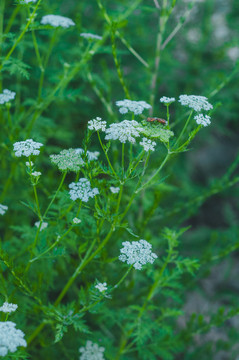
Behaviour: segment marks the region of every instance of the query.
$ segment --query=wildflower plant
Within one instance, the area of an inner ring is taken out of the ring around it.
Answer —
[[[212,1],[150,1],[146,4],[137,0],[130,3],[125,0],[111,4],[106,1],[71,1],[69,5],[47,0],[2,0],[0,6],[0,283],[0,359],[103,359],[128,360],[215,359],[222,349],[227,352],[224,358],[235,359],[238,351],[236,342],[238,330],[233,318],[239,314],[237,286],[233,281],[237,267],[229,274],[237,260],[238,238],[238,175],[239,157],[237,153],[237,117],[235,96],[238,84],[234,80],[239,67],[227,57],[228,49],[236,44],[218,44],[212,27],[203,26],[215,22],[210,11],[222,13],[223,5],[212,6]],[[210,329],[217,331],[219,325],[224,327],[223,341],[212,340]],[[217,302],[204,307],[198,293]],[[236,39],[237,29],[235,25],[228,39]],[[194,295],[200,304],[199,311],[195,306]],[[191,42],[196,29],[201,33]],[[230,290],[223,293],[221,282]],[[231,3],[226,7],[233,10],[237,6]]]

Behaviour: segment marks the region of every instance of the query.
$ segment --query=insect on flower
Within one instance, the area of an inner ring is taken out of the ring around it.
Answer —
[[[149,122],[158,122],[162,124],[163,125],[167,125],[167,121],[165,119],[154,117],[148,117],[146,120]]]

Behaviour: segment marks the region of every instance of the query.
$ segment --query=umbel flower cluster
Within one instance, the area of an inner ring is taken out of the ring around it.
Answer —
[[[27,344],[24,338],[25,334],[20,330],[16,329],[16,325],[15,323],[10,321],[5,321],[7,322],[0,322],[0,356],[6,356],[8,352],[13,352],[17,351],[17,347],[20,346],[26,347],[28,345]]]
[[[198,112],[202,110],[208,111],[214,108],[213,107],[210,103],[209,103],[207,98],[203,96],[191,95],[180,95],[179,97],[179,101],[183,106],[187,106]]]
[[[17,304],[7,303],[9,302],[4,302],[4,304],[0,307],[0,311],[6,313],[8,313],[15,312],[18,307],[18,305]]]
[[[148,263],[154,264],[153,263],[158,256],[154,253],[151,251],[152,245],[145,240],[141,239],[142,240],[130,242],[128,241],[122,243],[123,247],[123,248],[120,249],[121,255],[119,256],[119,260],[123,262],[125,262],[129,265],[133,265],[134,269],[141,270],[143,265],[144,265]]]
[[[133,112],[136,115],[141,115],[145,108],[146,109],[150,109],[151,107],[151,105],[150,105],[144,101],[134,101],[126,99],[118,101],[117,100],[116,104],[119,108],[119,111],[121,114],[125,114],[129,112]]]
[[[103,133],[106,129],[106,121],[102,121],[102,118],[98,117],[95,118],[97,119],[93,119],[88,122],[88,129],[94,131],[94,130],[97,131],[103,131]]]
[[[148,152],[149,150],[153,151],[155,150],[156,142],[151,140],[144,137],[142,140],[142,142],[140,142],[140,145],[142,145],[145,151]]]
[[[97,34],[87,33],[81,33],[80,36],[90,40],[102,40],[102,36],[96,35]]]
[[[8,209],[8,206],[0,204],[0,215],[4,215]]]
[[[79,171],[84,164],[84,161],[82,160],[80,152],[75,149],[70,149],[66,150],[63,150],[57,155],[54,154],[49,156],[52,163],[58,166],[59,170],[64,171],[72,171],[76,172]]]
[[[86,154],[87,159],[90,163],[92,161],[96,161],[98,158],[100,154],[98,151],[90,152],[92,151],[87,151]],[[79,148],[75,149],[76,154],[80,154],[81,156],[85,153],[83,149],[82,148]]]
[[[50,25],[54,27],[58,27],[69,28],[70,26],[74,26],[75,24],[72,19],[58,15],[45,15],[41,20],[41,24],[44,25]]]
[[[131,141],[129,142],[134,143],[136,142],[135,137],[139,137],[142,129],[139,125],[137,121],[133,120],[129,121],[130,120],[123,120],[123,121],[119,123],[115,123],[111,124],[109,128],[105,131],[106,135],[105,139],[108,140],[118,140],[122,143],[126,143],[126,141]]]
[[[16,93],[11,91],[7,89],[5,89],[4,88],[3,93],[0,94],[0,104],[4,104],[15,98]]]
[[[95,288],[99,290],[101,292],[108,290],[107,289],[107,283],[105,282],[103,283],[97,283],[99,284],[95,285]]]
[[[79,358],[79,360],[104,360],[103,354],[105,350],[105,348],[104,347],[100,347],[98,344],[91,342],[93,341],[88,340],[85,347],[81,347],[79,350],[79,351],[81,354]]]
[[[27,140],[14,143],[13,146],[14,146],[15,156],[19,157],[24,156],[28,157],[32,155],[39,155],[40,153],[39,148],[44,145],[31,139],[27,139]]]
[[[204,110],[204,111],[208,111],[214,108],[213,107],[213,106],[209,103],[207,98],[203,96],[189,95],[181,95],[180,94],[179,101],[183,106],[187,106],[197,112]],[[194,116],[194,120],[195,119],[197,124],[200,125],[205,126],[203,127],[210,125],[211,121],[210,122],[210,117],[211,116],[205,115],[201,113]]]
[[[171,98],[163,96],[163,97],[160,98],[160,102],[166,104],[172,104],[170,103],[175,102],[175,98],[173,97]]]
[[[95,195],[99,194],[99,192],[98,188],[91,188],[90,181],[85,178],[81,178],[77,183],[73,182],[69,185],[70,191],[69,190],[70,198],[74,201],[78,199],[82,200],[84,202],[88,202],[88,201],[91,196],[92,199]]]

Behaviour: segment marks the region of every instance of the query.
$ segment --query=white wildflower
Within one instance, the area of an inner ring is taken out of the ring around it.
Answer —
[[[236,46],[229,48],[227,51],[227,56],[233,61],[234,61],[238,60],[239,56],[239,47],[237,46]]]
[[[9,350],[12,353],[17,351],[17,346],[22,346],[26,347],[28,345],[27,344],[24,338],[25,334],[20,330],[15,328],[16,324],[15,323],[10,321],[5,321],[7,322],[0,322],[0,356],[6,356]]]
[[[35,177],[37,177],[41,176],[42,173],[37,171],[34,171],[34,173],[33,171],[31,175]]]
[[[110,191],[114,194],[119,193],[120,189],[120,187],[110,187]]]
[[[100,347],[99,345],[88,340],[85,347],[81,347],[79,350],[79,351],[81,354],[79,360],[104,360],[103,354],[105,350],[105,348],[104,347]]]
[[[144,101],[134,101],[126,99],[118,101],[116,101],[116,105],[119,107],[119,111],[121,114],[125,114],[129,112],[128,111],[132,112],[136,115],[143,114],[141,113],[145,110],[143,109],[147,109],[151,108],[151,105],[150,105]]]
[[[76,217],[75,218],[74,217],[72,221],[74,224],[78,224],[81,223],[81,219],[80,219]]]
[[[31,3],[35,3],[39,0],[20,0],[20,4],[26,4]]]
[[[14,143],[13,146],[14,146],[15,156],[19,157],[24,156],[28,157],[31,155],[39,155],[40,153],[40,151],[38,150],[43,144],[36,142],[31,139],[27,139],[27,140]]]
[[[86,39],[95,40],[102,40],[102,36],[96,35],[97,34],[87,33],[81,33],[80,36],[86,38]]]
[[[64,171],[74,171],[76,172],[80,170],[84,164],[84,162],[81,157],[81,155],[78,151],[77,149],[69,149],[65,150],[62,150],[59,154],[55,155],[56,154],[50,155],[50,159],[52,163],[58,166],[59,170]]]
[[[164,96],[160,98],[160,102],[162,103],[169,104],[175,101],[175,98],[171,97],[173,98],[166,97]]]
[[[144,137],[142,140],[142,142],[140,142],[140,145],[142,145],[145,151],[148,152],[149,150],[153,151],[155,150],[156,142],[151,140]]]
[[[209,103],[207,98],[203,96],[191,95],[180,95],[180,97],[179,102],[184,106],[188,106],[188,107],[193,109],[198,112],[199,111],[203,110],[208,111],[214,108],[213,107],[210,103]]]
[[[128,265],[133,265],[134,268],[140,270],[142,269],[142,265],[144,265],[148,263],[153,263],[158,256],[154,253],[151,251],[152,245],[145,240],[141,239],[142,240],[130,242],[128,241],[122,243],[123,247],[123,248],[120,249],[121,255],[119,256],[119,260],[123,262],[127,262]]]
[[[6,313],[8,313],[15,312],[18,307],[18,305],[17,304],[7,303],[9,302],[4,302],[4,304],[0,307],[0,311]]]
[[[4,215],[8,209],[8,206],[0,204],[0,215]]]
[[[34,164],[31,160],[31,162],[26,162],[26,166],[29,167],[31,166],[32,168]]]
[[[195,119],[197,124],[199,125],[203,125],[205,127],[211,124],[211,120],[210,122],[211,117],[207,115],[201,114],[197,114],[199,115],[194,116],[194,120]]]
[[[48,227],[48,223],[46,222],[42,222],[40,229],[40,231],[41,231]],[[35,225],[38,229],[40,225],[40,221],[36,222],[35,221]]]
[[[16,93],[11,91],[7,89],[5,89],[4,88],[3,93],[0,94],[0,104],[4,104],[15,98]]]
[[[122,143],[126,143],[127,140],[131,142],[131,143],[135,143],[135,137],[139,137],[142,130],[142,129],[137,121],[133,120],[131,121],[127,120],[123,120],[123,121],[119,123],[112,123],[108,129],[106,129],[106,135],[105,139],[108,140],[117,140],[117,139]]]
[[[92,199],[95,195],[99,194],[99,190],[96,188],[91,189],[90,181],[85,178],[81,178],[77,183],[73,182],[69,185],[69,187],[71,190],[69,191],[70,197],[73,201],[77,200],[78,199],[82,200],[84,202],[88,202],[88,201],[91,196]]]
[[[88,129],[92,130],[93,132],[93,130],[98,131],[100,130],[104,132],[106,129],[106,121],[101,121],[103,120],[99,117],[96,117],[96,119],[93,119],[88,122]]]
[[[50,25],[54,27],[58,27],[69,28],[70,26],[74,26],[75,24],[72,19],[58,15],[45,15],[41,20],[41,24],[44,25]]]
[[[95,285],[95,289],[96,288],[101,292],[102,292],[107,290],[107,283],[105,282],[103,283],[97,283],[99,284]]]
[[[87,158],[89,162],[97,160],[100,154],[98,151],[90,152],[92,151],[87,151],[86,154]],[[75,148],[76,153],[80,153],[78,154],[82,155],[86,152],[81,148],[77,148],[76,150]]]

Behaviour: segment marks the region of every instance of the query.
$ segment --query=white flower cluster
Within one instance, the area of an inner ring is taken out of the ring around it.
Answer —
[[[72,20],[72,19],[58,15],[45,15],[41,20],[41,24],[44,25],[50,25],[54,27],[58,27],[69,28],[70,26],[74,26],[75,24]]]
[[[106,348],[98,346],[98,344],[94,343],[93,342],[88,340],[85,347],[81,347],[79,350],[79,351],[81,354],[79,360],[104,360],[103,354]]]
[[[33,171],[31,175],[35,177],[38,177],[42,175],[42,173],[37,171],[34,171],[34,173]]]
[[[87,158],[89,162],[98,160],[98,158],[100,154],[98,151],[90,152],[92,151],[87,151],[86,154]],[[75,149],[76,153],[79,153],[80,155],[84,154],[84,150],[82,148],[79,148]]]
[[[81,178],[77,183],[73,182],[69,185],[69,187],[71,190],[69,191],[70,197],[73,201],[77,200],[78,199],[82,200],[84,202],[88,202],[88,201],[91,196],[92,199],[95,195],[99,194],[99,192],[98,188],[91,188],[90,181],[85,178]]]
[[[8,206],[0,204],[0,215],[4,215],[8,209]]]
[[[100,131],[105,131],[106,129],[106,121],[101,121],[103,120],[99,117],[96,117],[96,119],[93,119],[88,122],[88,129],[97,131],[102,130]]]
[[[160,98],[160,102],[162,103],[169,104],[175,101],[175,98],[171,97],[173,98],[166,97],[164,96]]]
[[[40,229],[40,231],[42,231],[48,227],[48,223],[46,222],[42,222]],[[40,225],[40,221],[36,222],[35,221],[35,225],[38,229]]]
[[[211,124],[211,117],[207,115],[201,114],[197,114],[199,115],[194,116],[194,120],[195,119],[197,124],[199,125],[203,125],[205,127]]]
[[[57,155],[54,154],[49,156],[52,163],[58,166],[59,170],[64,171],[75,171],[75,172],[79,171],[84,164],[84,162],[81,157],[80,152],[76,149],[66,149],[68,150],[63,150]]]
[[[119,193],[120,189],[120,187],[110,187],[110,191],[114,194],[115,194]]]
[[[40,153],[40,151],[38,150],[43,144],[36,142],[31,139],[27,139],[27,140],[14,143],[13,146],[14,146],[15,156],[19,157],[24,156],[28,157],[31,155],[39,155]]]
[[[36,0],[20,0],[20,4],[27,4],[33,2],[31,3],[35,3],[38,1]]]
[[[103,283],[97,283],[99,284],[95,285],[95,289],[96,288],[101,292],[105,291],[106,289],[107,291],[107,283],[105,282]]]
[[[155,150],[156,142],[151,140],[144,137],[142,140],[142,142],[140,142],[140,145],[142,145],[145,151],[148,152],[149,150],[153,151]]]
[[[213,107],[210,103],[209,103],[207,98],[203,96],[189,95],[180,95],[179,98],[179,102],[184,106],[188,106],[188,107],[193,109],[198,112],[202,110],[208,111],[214,108]]]
[[[80,36],[90,40],[102,40],[102,36],[96,35],[97,34],[87,33],[81,33]]]
[[[18,307],[18,305],[17,304],[7,303],[9,302],[4,302],[4,304],[0,307],[0,311],[6,313],[8,313],[15,312]]]
[[[109,128],[105,130],[106,134],[105,140],[117,140],[117,139],[122,143],[126,143],[127,140],[131,142],[131,143],[135,143],[135,137],[139,137],[142,130],[142,128],[140,127],[138,122],[134,120],[131,121],[127,120],[123,120],[123,121],[119,123],[115,123],[111,124]]]
[[[5,321],[7,322],[0,322],[0,356],[6,356],[9,350],[12,353],[16,351],[18,346],[22,346],[26,347],[28,345],[27,344],[24,338],[25,334],[20,330],[15,328],[16,324],[15,323],[10,321]]]
[[[16,93],[11,91],[7,89],[5,89],[4,88],[3,93],[0,94],[0,104],[4,104],[15,98]]]
[[[78,224],[82,223],[81,222],[81,219],[74,217],[76,218],[73,218],[72,222],[77,225]]]
[[[134,268],[140,270],[142,269],[142,265],[144,265],[148,263],[153,263],[158,256],[154,253],[151,251],[152,245],[145,240],[142,239],[138,241],[134,241],[131,243],[128,241],[122,243],[123,247],[123,248],[120,249],[121,255],[119,256],[119,260],[123,262],[127,262],[128,265],[133,265]]]
[[[125,114],[129,112],[128,111],[132,112],[136,115],[143,114],[141,113],[145,110],[143,109],[147,109],[151,108],[151,105],[150,105],[144,101],[134,101],[126,99],[118,101],[116,101],[116,105],[119,107],[119,111],[121,114]]]

